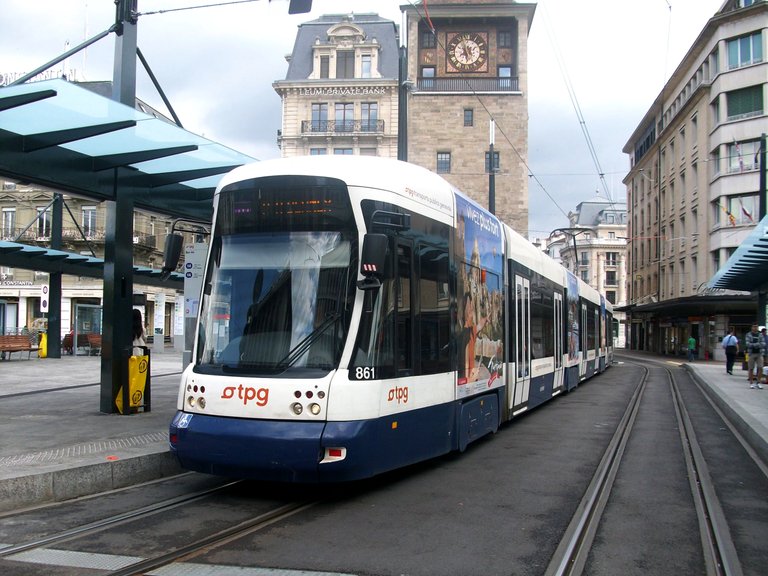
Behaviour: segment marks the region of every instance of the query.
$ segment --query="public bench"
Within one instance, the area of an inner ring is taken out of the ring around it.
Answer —
[[[74,347],[73,340],[73,333],[69,333],[64,336],[61,346],[62,351],[70,355],[72,355],[76,353],[77,348],[89,348],[90,346],[87,336],[87,334],[77,334],[77,345]]]
[[[13,352],[18,352],[23,353],[24,351],[28,351],[28,360],[31,356],[31,351],[38,349],[33,346],[28,335],[0,335],[0,355],[4,358],[10,359]]]
[[[89,349],[89,355],[101,355],[102,339],[101,334],[95,333],[88,333],[87,337]]]

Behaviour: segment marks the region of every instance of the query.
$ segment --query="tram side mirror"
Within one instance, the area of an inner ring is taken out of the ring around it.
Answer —
[[[169,278],[171,274],[175,271],[179,263],[184,240],[181,234],[172,233],[166,236],[164,250],[164,261],[161,274],[161,279],[165,280]]]
[[[377,234],[369,233],[364,236],[360,271],[364,278],[356,284],[362,290],[369,290],[378,289],[381,285],[381,278],[383,277],[388,250],[388,237],[383,234]]]

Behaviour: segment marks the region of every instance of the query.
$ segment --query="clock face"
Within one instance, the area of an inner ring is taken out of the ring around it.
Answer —
[[[447,47],[447,57],[450,64],[455,71],[464,72],[476,72],[486,64],[488,51],[486,42],[483,36],[477,33],[460,33],[453,36],[449,41]]]

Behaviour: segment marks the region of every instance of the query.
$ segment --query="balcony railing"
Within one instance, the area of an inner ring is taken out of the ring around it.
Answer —
[[[315,120],[313,121],[302,121],[301,128],[302,134],[321,134],[323,135],[331,133],[340,134],[353,134],[366,133],[379,134],[384,132],[384,120]]]
[[[96,229],[79,229],[71,227],[66,227],[62,229],[62,239],[69,242],[84,242],[83,233],[88,241],[99,244],[104,242],[106,234],[105,230],[100,228]],[[32,242],[49,243],[51,238],[51,231],[49,226],[41,230],[34,227],[25,231],[21,237],[20,242],[25,243]],[[157,246],[157,237],[153,235],[141,233],[134,233],[133,240],[134,245],[155,249]],[[4,229],[0,230],[0,240],[7,241],[15,241],[18,236],[22,231],[21,227],[12,229]]]
[[[418,78],[417,83],[417,91],[422,92],[519,92],[519,83],[517,77],[480,77],[476,78],[458,77],[456,78]]]

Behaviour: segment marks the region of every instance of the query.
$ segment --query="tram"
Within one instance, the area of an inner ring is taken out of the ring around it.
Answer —
[[[574,388],[611,364],[611,303],[436,174],[402,161],[367,157],[324,156],[269,160],[237,168],[223,178],[214,195],[214,215],[192,360],[181,376],[177,410],[170,426],[170,447],[183,468],[216,475],[286,482],[338,482],[365,478],[454,451],[460,451],[514,417]]]

